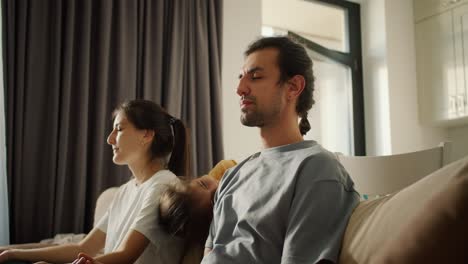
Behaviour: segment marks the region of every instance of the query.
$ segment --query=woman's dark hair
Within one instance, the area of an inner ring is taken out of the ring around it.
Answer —
[[[151,151],[152,159],[159,158],[164,159],[171,153],[170,159],[166,167],[177,175],[187,175],[186,167],[187,168],[186,132],[185,127],[182,121],[169,115],[161,106],[151,101],[138,99],[124,102],[113,111],[113,119],[118,114],[122,112],[131,123],[138,129],[154,130],[155,135],[151,144]]]
[[[313,63],[303,46],[286,37],[265,37],[257,40],[250,44],[244,54],[246,57],[256,51],[270,48],[274,48],[278,50],[278,56],[277,61],[280,71],[280,82],[281,84],[287,81],[296,75],[302,75],[305,80],[305,87],[298,99],[296,107],[296,111],[301,119],[299,126],[301,134],[304,135],[311,129],[310,124],[307,118],[308,112],[314,103],[313,94],[314,88]]]

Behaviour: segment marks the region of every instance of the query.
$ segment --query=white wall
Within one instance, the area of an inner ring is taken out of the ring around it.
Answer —
[[[268,26],[292,31],[301,34],[303,37],[311,39],[322,45],[330,47],[323,42],[329,42],[342,43],[345,36],[345,13],[340,9],[329,5],[301,0],[262,0],[262,24]],[[337,50],[345,50],[344,46],[340,45]]]
[[[427,126],[423,126],[419,124],[418,115],[416,81],[414,39],[414,21],[412,1],[402,0],[385,0],[385,5],[387,44],[387,56],[388,60],[390,93],[389,97],[392,143],[392,153],[397,153],[421,149],[433,146],[442,141],[452,141],[451,159],[455,160],[468,155],[468,125],[453,127],[444,127],[440,128]],[[369,2],[374,0],[366,0]]]
[[[385,4],[386,16],[387,50],[389,82],[389,94],[390,118],[392,141],[392,153],[400,153],[423,149],[435,146],[448,139],[446,129],[424,126],[420,124],[418,114],[418,105],[416,73],[415,37],[413,7],[412,1],[404,0],[386,0]]]
[[[223,60],[222,64],[223,128],[224,156],[229,159],[234,159],[239,161],[260,150],[262,145],[258,129],[256,128],[244,127],[240,122],[240,116],[239,97],[236,93],[235,88],[237,87],[239,71],[243,64],[243,52],[250,43],[261,35],[261,0],[238,0],[230,1],[224,1],[223,42],[222,56]]]
[[[402,153],[432,147],[443,141],[449,140],[446,129],[424,126],[419,123],[416,75],[416,63],[414,37],[413,1],[403,0],[366,0],[361,4],[361,13],[363,36],[363,53],[366,125],[366,135],[368,155],[378,155]]]
[[[7,182],[6,173],[6,159],[5,118],[4,111],[5,107],[4,102],[3,70],[3,62],[4,61],[0,60],[0,245],[9,245],[9,225],[8,202]],[[2,39],[1,28],[2,30],[1,8],[0,6],[0,39]],[[0,46],[1,49],[1,43]]]
[[[367,155],[377,155],[392,154],[390,124],[389,103],[388,78],[386,45],[385,22],[385,4],[384,0],[372,0],[370,1],[364,1],[361,5],[362,50],[363,62],[364,107],[365,111],[365,117],[366,145]]]

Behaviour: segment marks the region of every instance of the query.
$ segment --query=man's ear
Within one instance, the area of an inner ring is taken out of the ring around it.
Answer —
[[[300,95],[304,89],[305,85],[305,78],[301,75],[296,75],[294,76],[288,80],[288,88],[287,93],[288,99],[294,99],[300,96]]]

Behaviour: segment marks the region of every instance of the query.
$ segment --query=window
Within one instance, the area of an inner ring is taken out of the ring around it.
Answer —
[[[301,43],[305,46],[314,63],[314,74],[316,78],[314,98],[316,98],[316,103],[308,115],[312,128],[305,138],[316,140],[329,150],[349,155],[365,155],[365,137],[363,91],[360,19],[360,6],[355,3],[337,0],[295,0],[291,1],[263,0],[263,23],[262,34],[266,36],[271,35],[287,35]]]

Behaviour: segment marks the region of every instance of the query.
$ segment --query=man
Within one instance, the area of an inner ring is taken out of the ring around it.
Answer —
[[[212,223],[202,263],[310,263],[337,262],[343,234],[351,212],[358,203],[359,197],[349,176],[332,154],[313,141],[304,141],[303,136],[311,128],[306,116],[313,103],[313,80],[312,63],[304,48],[285,37],[270,37],[260,39],[251,44],[245,53],[245,63],[241,70],[237,92],[240,97],[241,121],[243,125],[259,127],[264,149],[248,158],[235,167],[226,172],[216,192]]]

